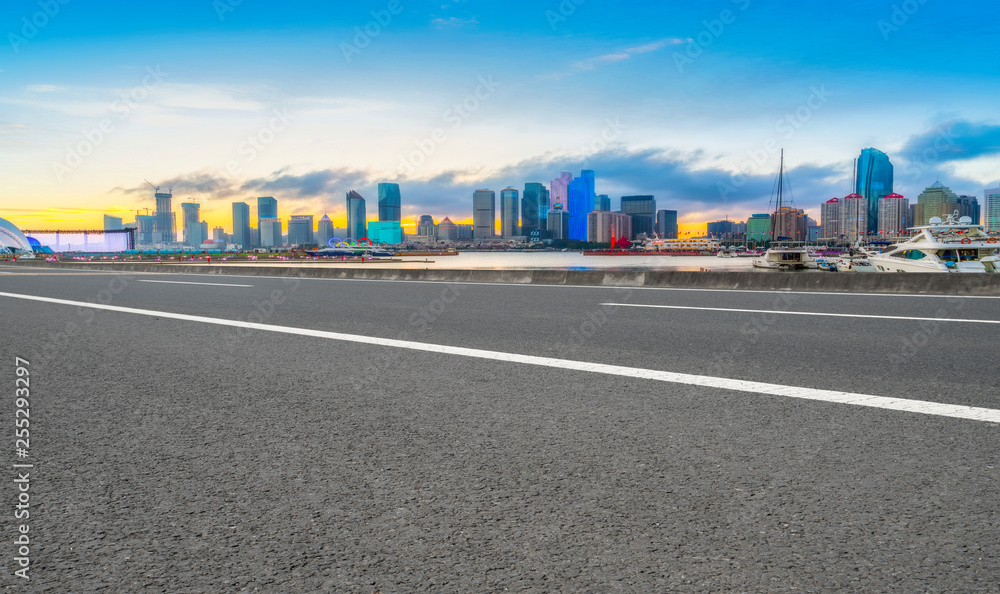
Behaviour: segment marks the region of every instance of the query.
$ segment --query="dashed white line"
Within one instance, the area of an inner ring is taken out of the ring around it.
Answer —
[[[175,284],[198,285],[213,286],[236,287],[253,287],[253,285],[239,284],[208,283],[204,282],[169,281],[163,280],[152,280],[140,279],[136,282],[157,283]]]
[[[719,308],[686,306],[639,304],[609,303],[601,303],[602,306],[664,309],[691,310],[748,313],[813,316],[896,320],[915,321],[955,322],[989,324],[1000,324],[1000,320],[986,320],[955,318],[921,317],[901,316],[892,316],[868,314],[854,314],[814,312],[745,309],[733,308]]]
[[[172,319],[364,344],[467,357],[634,378],[810,400],[945,417],[973,420],[1000,424],[1000,410],[817,389],[628,367],[452,346],[340,333],[303,328],[289,327],[168,312],[0,292],[1,297]]]

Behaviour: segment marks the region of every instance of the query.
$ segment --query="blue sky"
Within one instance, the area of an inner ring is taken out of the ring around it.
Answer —
[[[1000,8],[985,2],[844,2],[837,5],[748,0],[701,3],[616,3],[594,0],[554,2],[384,1],[335,6],[325,2],[187,1],[130,5],[108,2],[17,2],[0,9],[6,43],[0,50],[0,166],[7,190],[0,198],[0,215],[26,227],[98,225],[102,211],[125,217],[153,204],[143,178],[173,186],[176,202],[197,198],[209,223],[229,226],[229,203],[271,193],[279,200],[279,216],[304,213],[343,215],[344,194],[354,188],[373,201],[378,181],[400,182],[406,214],[468,219],[473,189],[550,181],[564,170],[595,169],[599,194],[654,193],[660,208],[677,209],[688,223],[766,210],[778,159],[776,147],[784,147],[796,205],[816,212],[821,201],[850,192],[851,161],[866,146],[887,151],[897,170],[896,190],[912,199],[938,178],[958,193],[979,193],[999,180],[1000,124],[995,106],[1000,95],[996,42],[1000,35]]]

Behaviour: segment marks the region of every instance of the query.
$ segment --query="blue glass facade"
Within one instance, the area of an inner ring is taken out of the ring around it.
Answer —
[[[878,225],[878,200],[893,193],[893,167],[886,154],[876,148],[866,148],[861,151],[857,166],[857,176],[855,192],[860,195],[866,200],[867,212],[868,231],[875,233],[879,232]]]
[[[532,231],[544,230],[548,210],[547,191],[542,183],[526,183],[524,189],[521,201],[521,220],[522,234],[526,236],[530,235]],[[542,203],[544,198],[544,206]]]
[[[401,221],[401,198],[399,185],[395,183],[378,183],[378,214],[380,222],[395,221]]]
[[[357,240],[358,239],[367,238],[366,211],[365,199],[358,193],[353,190],[347,193],[347,232],[348,238]]]
[[[368,225],[368,237],[374,244],[397,244],[402,242],[402,229],[400,221],[388,221],[386,222],[373,222]]]
[[[233,221],[233,243],[238,245],[244,249],[251,249],[250,216],[250,207],[245,202],[232,203]]]
[[[595,175],[593,170],[582,170],[580,176],[570,181],[568,185],[567,208],[569,215],[569,239],[586,240],[587,236],[587,214],[593,210],[595,195]]]

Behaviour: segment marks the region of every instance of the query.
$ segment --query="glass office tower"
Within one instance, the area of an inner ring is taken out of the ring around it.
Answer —
[[[874,233],[878,233],[878,200],[893,193],[893,167],[886,154],[876,148],[867,148],[862,150],[857,165],[857,175],[855,193],[860,195],[865,199],[867,208],[867,231]]]
[[[378,216],[380,222],[401,221],[401,198],[399,185],[395,183],[378,183]]]

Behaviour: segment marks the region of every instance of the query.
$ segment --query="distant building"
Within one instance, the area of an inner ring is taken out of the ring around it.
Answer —
[[[567,210],[568,200],[568,187],[573,178],[572,174],[568,172],[562,172],[559,177],[551,181],[550,186],[550,210],[555,208],[556,203],[561,205],[563,210]]]
[[[803,210],[789,207],[783,207],[772,213],[772,222],[771,239],[777,241],[806,241],[808,236],[808,228],[807,218]]]
[[[312,244],[316,243],[313,230],[313,215],[292,215],[287,225],[288,235],[288,244],[293,246],[297,245]]]
[[[175,240],[175,235],[174,218],[171,205],[172,197],[172,192],[163,193],[156,191],[155,196],[156,210],[154,227],[153,231],[154,235],[154,239],[164,243],[173,243]]]
[[[380,222],[401,221],[401,198],[399,185],[395,183],[378,183],[378,216]]]
[[[593,210],[602,211],[611,211],[611,203],[610,199],[608,195],[601,194],[596,196],[595,197]]]
[[[501,203],[501,237],[508,239],[520,235],[519,226],[519,194],[518,190],[512,187],[507,187],[500,191]]]
[[[986,231],[991,232],[1000,232],[1000,187],[993,189],[988,189],[984,190],[984,223]]]
[[[402,243],[403,239],[402,227],[400,221],[381,221],[377,222],[370,222],[367,226],[368,238],[375,244],[397,244]]]
[[[662,239],[674,239],[678,238],[679,230],[677,219],[677,211],[673,210],[658,210],[656,214],[656,232]]]
[[[747,221],[747,240],[754,242],[762,242],[770,240],[771,234],[771,218],[769,214],[752,214]]]
[[[528,236],[535,231],[544,230],[549,208],[548,191],[543,184],[533,182],[525,184],[521,202],[521,234]]]
[[[899,194],[893,193],[879,200],[879,235],[897,235],[905,231],[911,226],[908,220],[909,212],[909,201],[903,196]]]
[[[595,193],[595,173],[591,170],[582,170],[580,176],[570,181],[567,186],[568,198],[568,203],[564,205],[564,209],[569,211],[570,223],[569,239],[587,240],[587,215],[593,209]],[[652,225],[650,222],[650,230]]]
[[[632,235],[629,239],[633,239],[640,234],[651,235],[653,230],[654,216],[656,211],[655,204],[655,198],[651,195],[639,195],[635,196],[621,196],[621,212],[632,216]]]
[[[233,243],[244,249],[248,249],[251,247],[250,212],[250,206],[243,202],[232,202],[233,239]]]
[[[470,224],[456,224],[456,229],[457,235],[456,239],[460,241],[470,240],[474,239],[474,225]]]
[[[114,230],[123,230],[123,225],[122,218],[108,215],[103,215],[103,228],[105,231]]]
[[[223,227],[218,226],[212,229],[212,234],[213,240],[218,241],[226,241],[226,234]]]
[[[276,218],[264,218],[259,220],[260,247],[268,248],[281,246],[284,244],[283,237],[282,223],[280,219]]]
[[[943,186],[939,181],[927,188],[918,196],[915,211],[915,226],[928,225],[931,218],[936,217],[943,218],[959,209],[958,196],[948,188]]]
[[[820,237],[824,239],[830,239],[835,240],[839,238],[841,234],[841,200],[835,197],[821,204],[821,226]]]
[[[547,214],[547,231],[550,238],[560,240],[569,239],[569,224],[570,216],[568,212],[562,209],[562,205],[557,202]]]
[[[958,196],[959,216],[963,217],[967,216],[972,219],[972,223],[977,225],[981,223],[981,212],[980,205],[976,196],[960,195]]]
[[[854,193],[863,197],[866,203],[868,231],[873,233],[877,232],[878,214],[878,200],[893,193],[893,167],[887,155],[883,152],[874,148],[867,148],[862,150],[857,163],[857,170],[856,185]]]
[[[259,222],[263,219],[274,219],[278,218],[277,209],[277,200],[272,197],[257,197],[257,210],[258,228],[260,228],[261,223]]]
[[[736,238],[736,222],[727,220],[708,222],[707,225],[707,233],[711,239],[712,238],[726,240],[732,240]]]
[[[449,242],[457,240],[458,236],[458,230],[456,225],[446,216],[437,226],[437,237],[439,241],[447,241]]]
[[[199,247],[207,238],[202,232],[202,228],[200,224],[200,205],[196,203],[181,203],[183,227],[184,242],[189,245]]]
[[[332,220],[325,214],[319,221],[316,236],[316,243],[320,244],[321,248],[328,245],[329,240],[336,236]]]
[[[474,191],[473,202],[474,239],[478,240],[483,240],[490,239],[495,237],[495,223],[496,217],[495,192],[487,189],[482,189]]]
[[[436,239],[437,230],[437,226],[434,221],[432,215],[421,215],[418,221],[416,231],[418,236],[422,236],[431,239]]]
[[[364,238],[367,238],[366,211],[365,199],[356,191],[352,190],[347,193],[347,232],[348,238],[356,240]]]
[[[587,241],[601,243],[611,243],[613,237],[616,241],[622,238],[632,238],[632,218],[628,214],[601,210],[596,210],[588,213],[588,230]]]

